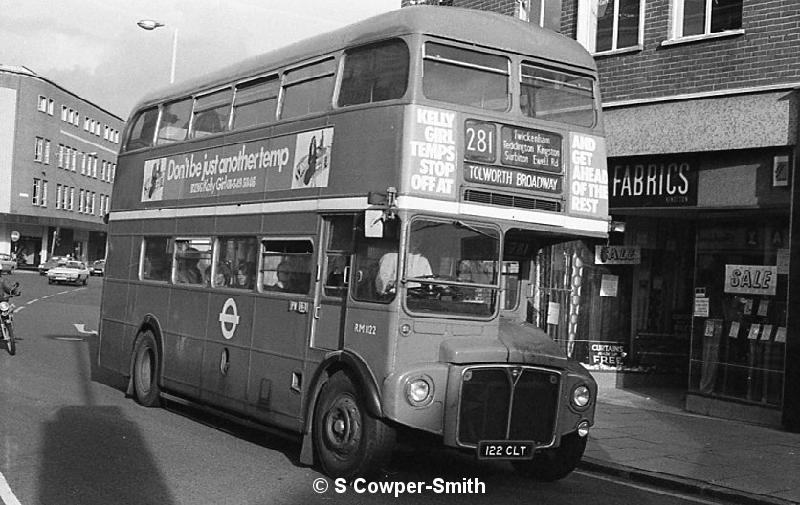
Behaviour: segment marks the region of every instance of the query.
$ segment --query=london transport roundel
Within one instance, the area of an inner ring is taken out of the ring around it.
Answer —
[[[235,331],[240,321],[236,304],[233,298],[228,298],[225,302],[219,315],[220,326],[223,337],[227,340],[233,338]]]

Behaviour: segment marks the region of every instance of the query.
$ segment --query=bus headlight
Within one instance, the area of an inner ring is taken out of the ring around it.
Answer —
[[[581,409],[585,408],[589,404],[591,400],[591,396],[590,391],[588,387],[584,385],[579,385],[573,389],[571,397],[571,401],[574,407]]]
[[[426,376],[416,376],[407,380],[405,388],[406,398],[409,404],[415,407],[421,407],[430,404],[433,398],[433,387],[432,380]]]

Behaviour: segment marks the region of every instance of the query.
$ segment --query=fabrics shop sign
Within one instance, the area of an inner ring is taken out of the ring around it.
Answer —
[[[647,156],[609,159],[609,190],[611,208],[634,207],[684,207],[697,205],[698,165],[696,159],[671,156]]]

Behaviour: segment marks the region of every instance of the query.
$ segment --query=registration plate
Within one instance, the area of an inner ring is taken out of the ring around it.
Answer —
[[[477,457],[480,459],[512,459],[517,460],[532,459],[534,451],[534,444],[530,441],[480,441],[477,448]]]

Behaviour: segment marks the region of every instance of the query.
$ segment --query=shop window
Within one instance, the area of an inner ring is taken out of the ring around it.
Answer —
[[[697,250],[689,390],[700,395],[735,399],[756,404],[781,406],[785,355],[789,254],[787,217],[774,217],[769,221],[750,221],[709,223],[698,228]]]

